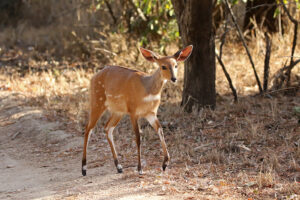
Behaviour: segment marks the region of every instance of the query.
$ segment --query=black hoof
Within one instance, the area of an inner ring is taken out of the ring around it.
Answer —
[[[167,164],[163,164],[162,168],[163,170],[164,172],[167,166]]]
[[[121,168],[117,168],[117,172],[119,173],[123,173],[123,169]]]
[[[86,176],[86,170],[87,168],[86,163],[86,159],[83,159],[82,162],[82,175],[85,176]]]

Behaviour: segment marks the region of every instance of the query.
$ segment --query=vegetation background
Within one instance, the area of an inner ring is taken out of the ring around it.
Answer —
[[[174,10],[171,0],[75,0],[65,1],[43,0],[1,0],[0,5],[0,126],[0,149],[3,160],[0,171],[7,183],[0,186],[0,199],[16,198],[67,199],[212,199],[299,199],[300,181],[299,75],[299,34],[280,1],[229,1],[251,54],[258,76],[262,83],[266,80],[265,69],[269,65],[268,88],[261,94],[249,59],[223,0],[213,1],[213,21],[216,51],[227,70],[239,99],[235,101],[221,66],[216,60],[216,109],[207,108],[186,113],[180,104],[183,87],[184,65],[179,67],[178,85],[168,83],[164,89],[158,115],[163,126],[171,157],[171,168],[164,174],[160,173],[161,151],[158,137],[145,121],[141,121],[142,135],[142,152],[146,174],[140,178],[136,170],[136,149],[130,124],[128,119],[122,120],[115,134],[116,145],[125,170],[123,175],[115,175],[110,150],[103,133],[103,127],[107,114],[98,123],[97,133],[91,139],[88,153],[90,174],[83,179],[80,175],[80,163],[82,147],[82,134],[88,115],[88,90],[90,77],[105,65],[120,65],[150,73],[156,68],[143,60],[137,47],[142,46],[165,55],[173,54],[182,46]],[[299,23],[299,1],[283,1],[291,16]],[[267,50],[267,37],[271,42],[271,47]],[[268,51],[271,56],[265,65]]]

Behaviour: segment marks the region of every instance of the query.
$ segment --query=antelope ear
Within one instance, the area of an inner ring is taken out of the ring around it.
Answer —
[[[158,59],[155,53],[149,50],[145,49],[141,47],[140,46],[140,51],[142,55],[143,55],[145,59],[151,62],[154,62]]]
[[[185,49],[180,50],[173,55],[174,58],[178,61],[184,61],[191,55],[193,48],[193,47],[194,46],[190,45],[184,48]]]

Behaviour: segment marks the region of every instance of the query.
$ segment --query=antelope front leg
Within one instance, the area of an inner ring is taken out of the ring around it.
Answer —
[[[164,172],[169,162],[170,158],[165,141],[163,131],[161,126],[155,114],[154,113],[147,116],[146,117],[146,118],[157,133],[160,139],[163,151],[164,156],[164,160],[162,166]]]

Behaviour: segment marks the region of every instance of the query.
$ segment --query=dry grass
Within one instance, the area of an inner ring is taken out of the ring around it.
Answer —
[[[245,95],[253,94],[253,92],[257,92],[258,88],[256,80],[248,58],[245,52],[245,50],[241,42],[237,44],[238,43],[230,43],[230,42],[226,44],[224,49],[225,55],[231,55],[229,56],[224,56],[223,61],[224,62],[236,88],[238,93]],[[278,71],[285,63],[289,63],[293,38],[293,26],[290,25],[287,29],[289,30],[283,37],[278,34],[274,34],[271,38],[272,44],[270,64],[270,71],[269,86],[271,87],[273,83],[274,77]],[[263,85],[264,58],[265,60],[265,38],[263,33],[256,29],[256,35],[248,45],[260,80]],[[217,80],[216,84],[224,87],[217,87],[219,94],[224,94],[231,93],[230,89],[225,78],[222,70],[217,70]],[[294,81],[299,81],[299,77],[300,71],[299,67],[294,67],[293,72],[294,76],[293,77]],[[299,51],[296,50],[294,57],[295,57],[294,61],[295,60],[299,59]],[[298,41],[296,49],[299,49],[300,42]],[[298,38],[300,35],[300,33],[298,33]],[[217,47],[219,46],[217,41]]]
[[[40,58],[45,59],[55,56],[60,58],[63,57],[69,57],[83,59],[90,56],[91,51],[95,52],[95,50],[90,47],[89,41],[94,41],[101,43],[102,47],[108,47],[105,41],[107,37],[105,33],[108,27],[113,21],[103,5],[101,9],[96,9],[97,2],[93,0],[87,0],[83,1],[79,0],[65,1],[46,0],[42,1],[29,0],[22,2],[23,5],[20,10],[22,18],[19,19],[16,24],[1,29],[0,34],[0,48],[13,48],[17,46],[27,49],[31,49],[44,53],[38,55]],[[114,10],[116,13],[120,13],[120,6],[118,3],[114,3]]]
[[[269,98],[251,96],[258,91],[250,64],[242,47],[239,43],[230,43],[225,45],[223,58],[239,94],[240,99],[238,103],[233,103],[228,85],[221,68],[217,65],[217,78],[216,82],[218,95],[216,110],[206,109],[188,114],[183,112],[180,104],[183,80],[183,65],[179,71],[179,82],[176,86],[168,82],[162,94],[162,103],[159,109],[158,116],[163,126],[172,159],[171,166],[172,170],[162,177],[157,177],[151,173],[154,167],[160,166],[161,156],[159,139],[152,129],[145,121],[141,120],[143,148],[143,156],[146,161],[148,173],[140,186],[145,188],[158,182],[164,184],[163,193],[182,193],[189,191],[194,194],[213,195],[226,199],[234,198],[239,199],[294,199],[299,198],[300,146],[300,131],[297,117],[293,113],[293,108],[300,105],[299,98],[299,92],[292,96],[284,96],[279,93]],[[68,61],[57,61],[52,58],[44,60],[39,58],[39,53],[34,51],[7,50],[3,49],[0,53],[5,66],[1,68],[0,81],[0,89],[23,94],[27,99],[26,104],[43,108],[47,114],[50,120],[60,120],[66,123],[66,128],[80,136],[87,120],[88,110],[88,90],[89,80],[97,69],[101,69],[102,65],[93,60],[88,62]],[[145,71],[150,73],[154,68],[144,61],[138,54],[136,48],[133,44],[127,52],[126,48],[129,42],[120,36],[111,35],[111,52],[117,52],[117,56],[110,55],[109,62],[113,64],[120,64]],[[135,148],[130,124],[127,118],[119,124],[116,135],[117,145],[122,150],[119,155],[126,166],[136,166],[136,155],[131,155]],[[273,43],[270,73],[271,77],[282,67],[290,51],[291,36],[289,34],[283,38],[276,35],[272,37]],[[249,45],[262,81],[263,62],[265,49],[262,38],[256,37]],[[300,72],[297,66],[292,72],[294,83]],[[105,115],[98,125],[100,133],[107,117]],[[174,46],[167,48],[168,52],[175,52]],[[98,134],[98,140],[105,136]],[[50,69],[38,72],[41,68]],[[29,66],[24,70],[24,65]]]

